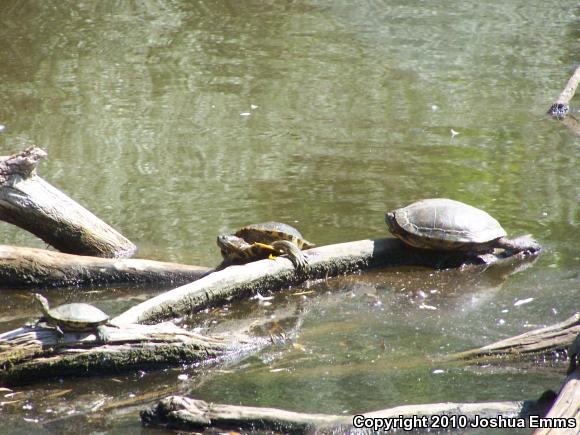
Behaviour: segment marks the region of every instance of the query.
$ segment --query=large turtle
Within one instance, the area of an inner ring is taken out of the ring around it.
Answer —
[[[409,245],[418,248],[438,250],[453,250],[466,251],[474,253],[484,253],[491,252],[495,247],[517,252],[527,250],[539,250],[539,245],[530,237],[522,237],[512,240],[506,238],[507,234],[498,221],[484,211],[461,202],[449,199],[436,198],[421,200],[386,214],[385,219],[391,233]]]
[[[65,331],[72,332],[91,331],[95,333],[99,341],[106,342],[108,337],[104,325],[116,327],[118,326],[109,323],[109,316],[99,309],[89,304],[83,303],[72,303],[58,306],[50,309],[47,299],[39,294],[35,293],[34,298],[39,303],[44,316],[38,320],[36,324],[43,323],[57,331],[61,337]]]
[[[307,268],[308,262],[306,256],[300,250],[309,249],[316,245],[305,240],[298,230],[287,224],[276,222],[263,223],[248,225],[236,231],[233,235],[221,234],[217,237],[217,243],[224,259],[218,270],[232,264],[241,264],[286,253],[298,270],[303,270]]]

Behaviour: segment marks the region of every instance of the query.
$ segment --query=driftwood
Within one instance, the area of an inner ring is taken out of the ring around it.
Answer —
[[[147,426],[157,426],[171,429],[192,431],[210,428],[224,430],[248,431],[261,430],[288,433],[348,433],[356,428],[366,428],[367,433],[398,431],[417,429],[435,429],[438,422],[440,430],[450,426],[450,421],[455,421],[458,428],[468,428],[478,420],[494,418],[525,418],[531,407],[525,402],[452,403],[445,403],[401,406],[357,415],[346,416],[322,414],[308,414],[277,409],[215,404],[180,396],[170,396],[163,399],[150,409],[141,412],[142,423]]]
[[[12,156],[0,157],[0,219],[27,230],[60,251],[73,254],[106,257],[131,257],[136,251],[137,247],[118,232],[36,174],[36,167],[39,161],[46,156],[46,152],[37,147],[30,147],[25,150]]]
[[[416,265],[430,267],[457,267],[462,265],[501,264],[523,259],[530,254],[523,252],[505,257],[500,255],[472,256],[461,253],[454,254],[410,248],[398,239],[386,238],[385,239],[365,240],[326,246],[305,251],[309,261],[309,268],[303,272],[298,272],[287,258],[279,257],[275,260],[261,260],[241,266],[234,266],[212,273],[197,281],[164,293],[135,306],[113,319],[114,323],[121,325],[135,323],[153,323],[200,311],[208,307],[215,307],[231,301],[254,295],[259,291],[264,292],[303,283],[309,279],[322,279],[373,267],[386,266]]]
[[[580,135],[580,124],[573,116],[568,116],[569,112],[569,102],[574,96],[580,80],[580,66],[578,66],[555,102],[550,107],[547,113],[553,118],[561,121],[577,135]]]
[[[513,358],[528,358],[540,354],[545,355],[560,351],[564,351],[574,340],[580,332],[580,311],[562,322],[554,325],[530,331],[520,335],[503,340],[497,342],[483,347],[459,353],[452,356],[451,359],[472,360],[483,361],[488,362],[496,360],[500,357]]]
[[[61,340],[53,330],[41,327],[24,327],[0,335],[0,384],[5,385],[15,385],[54,377],[75,376],[86,376],[102,374],[114,374],[133,369],[157,368],[186,363],[206,362],[231,353],[256,348],[256,341],[251,342],[242,335],[225,339],[207,337],[187,331],[170,323],[154,325],[127,325],[122,328],[107,327],[108,340],[106,344],[98,343],[94,334],[90,332],[66,332]]]
[[[114,259],[73,255],[40,249],[0,245],[0,282],[3,288],[42,287],[59,287],[71,285],[84,285],[130,283],[182,283],[194,281],[213,269],[199,266],[194,266],[140,259]]]

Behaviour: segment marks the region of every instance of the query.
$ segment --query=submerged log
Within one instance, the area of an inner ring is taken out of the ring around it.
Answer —
[[[252,431],[259,430],[289,433],[346,433],[355,428],[365,428],[370,432],[385,432],[405,430],[404,420],[414,424],[406,430],[418,429],[424,424],[423,428],[427,429],[434,425],[437,417],[446,416],[450,418],[454,416],[463,418],[461,425],[469,426],[476,418],[525,417],[527,408],[526,402],[449,403],[408,405],[356,415],[347,416],[323,414],[308,414],[277,409],[216,404],[180,396],[169,396],[151,408],[140,413],[142,423],[147,426],[154,426],[177,430],[195,431],[209,428],[221,430]],[[362,426],[365,418],[372,419],[370,427]]]
[[[509,264],[538,254],[540,252],[522,252],[512,255],[505,252],[503,254],[475,256],[460,252],[456,253],[433,251],[412,248],[395,238],[365,240],[326,246],[305,251],[310,265],[306,271],[297,271],[289,259],[280,256],[274,260],[261,260],[241,266],[231,266],[211,274],[197,281],[164,293],[135,306],[113,319],[115,324],[153,323],[200,311],[208,307],[215,307],[234,300],[255,295],[258,291],[265,292],[300,284],[310,279],[321,279],[380,266],[393,266],[412,265],[436,268],[482,266]]]
[[[73,285],[84,285],[130,283],[182,283],[194,281],[212,270],[210,268],[140,259],[114,259],[73,255],[40,249],[0,245],[0,283],[3,288],[42,287],[59,287]]]
[[[540,354],[544,355],[566,350],[566,349],[574,340],[580,332],[580,312],[559,323],[542,328],[533,330],[517,336],[508,338],[479,348],[466,351],[452,355],[450,359],[470,360],[474,360],[478,362],[488,362],[496,360],[501,357],[516,359],[530,358]]]
[[[40,327],[24,327],[0,335],[0,384],[5,385],[16,385],[54,377],[75,376],[86,376],[102,374],[114,374],[130,370],[161,367],[186,363],[206,362],[223,356],[227,353],[238,352],[255,348],[257,340],[249,341],[242,335],[225,339],[207,337],[187,331],[170,323],[154,325],[126,325],[122,328],[107,327],[107,343],[97,342],[94,332],[66,332],[61,339],[54,330]]]
[[[39,161],[46,156],[46,152],[37,147],[30,147],[25,150],[11,156],[0,157],[0,219],[27,230],[60,251],[73,254],[106,257],[130,257],[135,253],[137,248],[132,242],[36,174],[36,167]]]

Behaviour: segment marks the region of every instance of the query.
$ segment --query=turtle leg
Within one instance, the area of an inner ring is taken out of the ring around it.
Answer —
[[[57,334],[57,343],[62,343],[64,340],[64,333],[62,329],[57,325],[51,325],[50,328],[55,330]]]
[[[104,344],[108,342],[109,340],[109,335],[105,325],[99,325],[96,329],[96,335],[97,341]]]
[[[252,246],[257,246],[264,249],[275,251],[276,249],[274,246],[274,244],[270,245],[269,244],[265,244],[258,242],[254,242]]]
[[[277,249],[272,245],[262,243],[258,242],[254,242],[250,247],[252,250],[255,246],[256,247],[262,250],[270,251],[269,256],[268,254],[268,259],[272,260],[276,260],[276,255],[273,255],[280,249]]]
[[[287,255],[294,265],[298,271],[302,271],[308,268],[308,261],[304,253],[295,245],[288,241],[282,240],[272,242],[272,246],[277,250],[282,252]]]

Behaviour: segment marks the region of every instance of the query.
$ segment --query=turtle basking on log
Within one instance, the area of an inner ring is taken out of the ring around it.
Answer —
[[[35,292],[34,299],[40,304],[43,315],[35,324],[44,324],[48,327],[55,330],[62,337],[65,332],[94,332],[99,342],[108,342],[107,332],[103,326],[119,327],[109,323],[109,316],[98,308],[86,303],[73,303],[61,305],[50,309],[47,299]]]
[[[436,198],[421,200],[386,214],[385,219],[390,232],[407,244],[414,247],[424,249],[451,251],[460,251],[478,254],[491,253],[496,248],[517,252],[529,250],[538,252],[540,245],[528,235],[514,239],[506,238],[507,234],[498,221],[484,211],[461,202],[449,199]]]
[[[233,234],[221,234],[216,238],[224,260],[217,269],[222,269],[232,264],[242,264],[257,260],[286,254],[298,270],[303,270],[307,268],[308,264],[307,258],[301,250],[313,248],[314,244],[305,240],[298,230],[287,224],[276,222],[265,222],[267,223],[254,224],[243,227]]]

